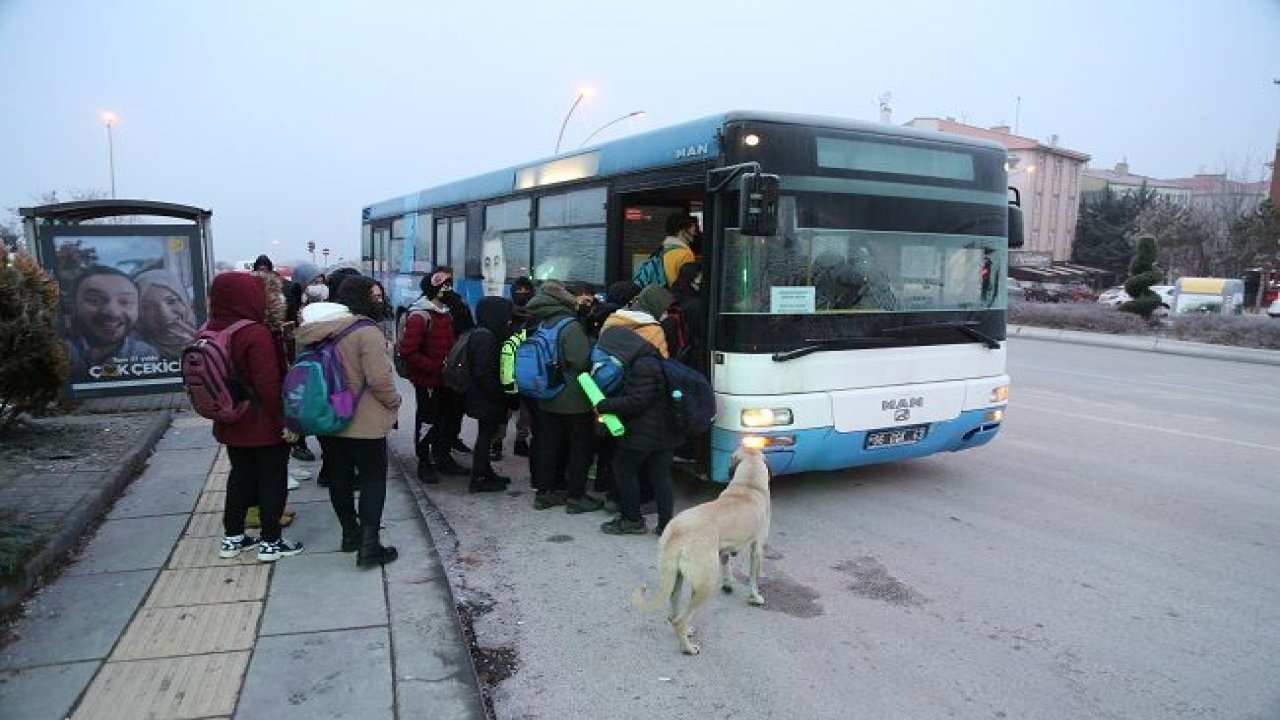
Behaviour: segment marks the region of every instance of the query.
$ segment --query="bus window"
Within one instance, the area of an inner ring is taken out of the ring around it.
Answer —
[[[431,246],[432,229],[434,225],[432,215],[429,211],[418,215],[416,234],[414,238],[412,272],[429,273],[432,269]]]
[[[435,251],[432,259],[433,265],[442,265],[447,264],[448,254],[448,236],[449,223],[448,219],[437,219],[435,225]]]
[[[456,217],[451,220],[450,227],[450,244],[449,265],[455,274],[465,273],[466,228],[467,224],[465,217]]]
[[[485,232],[497,231],[501,234],[506,267],[505,272],[505,280],[509,282],[515,278],[528,275],[531,261],[529,228],[532,203],[530,199],[525,198],[506,202],[493,204],[485,208]]]
[[[401,272],[403,268],[403,255],[406,227],[406,221],[404,217],[393,220],[391,228],[386,271]],[[411,216],[411,220],[416,219]]]
[[[537,225],[533,240],[534,254],[532,276],[537,281],[553,280],[586,282],[600,289],[605,283],[605,243],[606,191],[603,187],[545,196],[538,200]]]

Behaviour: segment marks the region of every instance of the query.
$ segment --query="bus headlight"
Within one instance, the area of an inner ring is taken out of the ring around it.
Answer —
[[[992,403],[1006,403],[1008,400],[1009,387],[1007,385],[1003,385],[992,388],[989,401]]]
[[[1005,413],[1005,409],[994,409],[987,411],[984,421],[990,423],[996,423],[1000,422],[1004,419]]]
[[[752,428],[790,425],[793,421],[792,410],[784,408],[746,408],[741,411],[740,419],[743,426]]]

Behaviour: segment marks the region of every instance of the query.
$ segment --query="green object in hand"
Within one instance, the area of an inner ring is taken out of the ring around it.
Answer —
[[[578,381],[587,396],[594,406],[606,398],[590,374],[584,372],[577,376]],[[625,432],[625,426],[616,415],[608,413],[599,414],[599,421],[604,424],[612,436],[622,436]]]

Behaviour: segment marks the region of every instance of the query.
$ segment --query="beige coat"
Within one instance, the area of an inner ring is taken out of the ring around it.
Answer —
[[[347,385],[360,396],[355,415],[350,424],[336,436],[349,438],[374,439],[386,437],[395,425],[402,400],[395,386],[394,374],[385,336],[375,324],[352,331],[339,342],[338,349],[346,375]],[[298,328],[296,336],[299,346],[311,344],[339,332],[356,321],[356,316],[336,310],[310,322],[305,322]]]

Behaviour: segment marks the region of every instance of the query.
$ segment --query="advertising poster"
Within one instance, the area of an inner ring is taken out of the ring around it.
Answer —
[[[61,287],[58,327],[69,357],[71,389],[74,393],[162,385],[181,386],[179,356],[205,319],[205,291],[199,253],[193,250],[198,232],[191,226],[81,226],[51,227],[45,237],[45,258],[52,258],[52,269]]]

